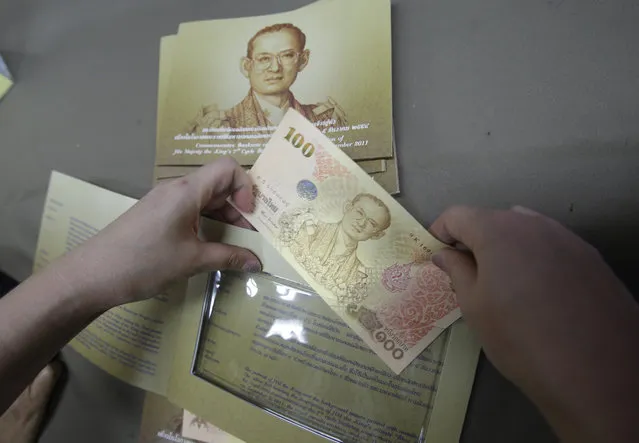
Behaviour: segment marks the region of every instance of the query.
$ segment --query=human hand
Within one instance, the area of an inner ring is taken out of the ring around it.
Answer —
[[[81,271],[87,284],[109,289],[104,296],[106,304],[119,304],[139,300],[157,295],[169,284],[178,279],[211,269],[232,269],[256,272],[262,268],[257,256],[245,249],[225,244],[206,242],[197,238],[200,214],[210,215],[220,220],[247,228],[252,226],[225,200],[230,196],[241,211],[251,212],[254,207],[251,180],[244,170],[231,158],[224,158],[205,166],[186,176],[158,185],[128,211],[97,235],[72,252],[68,258],[73,262],[77,273]]]
[[[524,208],[502,211],[457,207],[449,209],[430,227],[434,235],[450,245],[463,245],[465,250],[446,249],[435,255],[432,261],[450,275],[464,318],[476,333],[488,357],[499,370],[521,388],[541,409],[563,439],[575,441],[627,441],[629,420],[637,406],[622,408],[627,391],[639,392],[636,374],[639,364],[636,354],[639,336],[639,310],[632,297],[593,247],[555,221]]]

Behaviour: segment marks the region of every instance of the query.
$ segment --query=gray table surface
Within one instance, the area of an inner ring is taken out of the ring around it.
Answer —
[[[502,207],[524,203],[564,222],[601,248],[614,263],[626,263],[636,242],[633,230],[639,220],[636,192],[639,179],[639,8],[633,0],[483,0],[393,0],[394,92],[395,125],[403,191],[400,201],[426,225],[446,207],[455,203]],[[0,47],[18,83],[0,105],[0,269],[21,280],[29,275],[49,173],[53,168],[137,198],[150,188],[154,152],[157,73],[159,36],[175,32],[180,21],[272,13],[307,4],[309,0],[135,0],[5,0],[0,2]],[[109,377],[67,349],[70,377],[59,406],[41,441],[46,442],[135,442],[143,394]],[[534,408],[487,364],[481,364],[462,441],[555,441]]]

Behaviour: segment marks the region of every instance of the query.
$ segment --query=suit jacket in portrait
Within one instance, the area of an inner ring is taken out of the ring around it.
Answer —
[[[238,104],[228,110],[221,110],[215,105],[204,106],[186,128],[186,133],[197,133],[206,128],[245,128],[274,126],[268,119],[267,115],[262,109],[251,89],[246,97]],[[324,102],[310,105],[302,104],[290,93],[290,107],[298,111],[312,123],[329,120],[335,120],[334,126],[345,126],[347,122],[344,111],[333,99],[329,98]]]
[[[368,280],[370,270],[360,261],[357,255],[357,244],[339,253],[336,247],[342,227],[340,223],[327,223],[316,219],[309,208],[295,210],[291,213],[283,215],[280,220],[281,234],[280,241],[287,246],[297,261],[314,279],[335,294],[338,305],[359,304],[365,299]]]

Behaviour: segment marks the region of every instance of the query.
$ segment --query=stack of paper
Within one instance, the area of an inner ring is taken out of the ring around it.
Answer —
[[[13,85],[13,80],[11,75],[1,55],[0,56],[0,100]]]
[[[393,134],[392,101],[391,17],[389,0],[322,0],[297,10],[266,16],[182,23],[176,35],[162,37],[159,76],[156,157],[154,179],[161,180],[179,177],[204,164],[225,155],[231,155],[247,168],[252,166],[288,110],[295,109],[315,125],[391,194],[400,192]]]
[[[161,38],[154,182],[180,177],[221,156],[230,155],[248,169],[252,167],[288,110],[294,108],[322,131],[366,172],[391,194],[400,193],[392,121],[392,74],[390,2],[386,0],[322,0],[298,10],[267,16],[193,22],[180,25],[178,33]],[[200,441],[207,441],[199,435],[190,434],[183,429],[182,437]]]
[[[298,256],[287,256],[288,249],[279,250],[288,263],[320,294],[325,302],[355,334],[348,335],[366,353],[353,358],[367,362],[392,377],[386,366],[397,374],[409,366],[402,376],[424,380],[424,362],[416,359],[425,349],[434,356],[448,337],[432,342],[460,316],[451,289],[428,260],[432,252],[442,247],[388,195],[400,192],[392,119],[392,72],[390,0],[321,0],[298,10],[266,16],[181,23],[177,34],[163,37],[160,45],[155,182],[176,178],[227,154],[251,171],[258,190],[259,179],[277,187],[296,206],[283,214],[304,217],[318,211],[331,220],[303,226],[302,233],[313,231],[308,238],[292,235],[290,248],[303,239],[308,242],[306,252],[326,255],[331,265],[298,264]],[[191,347],[187,355],[174,357],[180,368],[172,373],[172,383],[180,388],[168,388],[168,397],[178,405],[192,409],[197,415],[175,409],[172,419],[178,418],[182,427],[161,425],[172,432],[161,434],[156,425],[143,427],[160,442],[178,436],[186,441],[236,441],[231,435],[221,434],[208,420],[235,434],[248,435],[219,414],[208,413],[220,387],[211,381],[203,386],[189,365],[193,357]],[[337,237],[347,217],[359,235],[342,263],[332,259],[341,244],[316,245],[334,229]],[[401,415],[403,427],[418,430],[428,413],[410,406],[414,417],[384,397],[380,402],[396,413],[384,412],[384,420]],[[419,326],[391,314],[409,303],[428,304]],[[318,384],[317,395],[330,399],[329,392],[350,392],[351,386],[342,386],[332,379]],[[253,366],[255,356],[241,347],[223,361],[237,358],[242,367]],[[280,239],[257,216],[250,219],[266,239]],[[303,153],[318,150],[304,161],[287,153],[284,145]],[[239,389],[221,366],[210,370]],[[424,433],[439,435],[440,420]],[[342,221],[330,210],[346,207]],[[316,425],[323,432],[329,429],[342,436],[347,431]],[[454,440],[460,425],[445,434]],[[305,426],[313,421],[292,413]],[[266,362],[256,362],[261,372],[267,373]],[[231,309],[227,312],[247,314],[248,310]],[[296,367],[294,372],[303,379],[304,370]],[[313,183],[303,179],[309,174],[312,168]],[[197,395],[188,387],[198,382]],[[263,154],[266,145],[280,144]],[[201,289],[193,293],[201,304]],[[332,344],[322,343],[322,349],[334,349]],[[199,305],[192,312],[194,317],[202,310]],[[267,401],[263,406],[280,411]],[[371,183],[367,174],[384,189]],[[188,342],[196,338],[192,330]],[[279,142],[271,138],[279,133]],[[205,345],[204,352],[213,355]]]

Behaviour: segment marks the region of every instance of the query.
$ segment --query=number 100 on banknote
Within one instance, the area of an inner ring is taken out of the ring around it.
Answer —
[[[444,330],[461,316],[449,278],[431,262],[431,255],[446,246],[436,239],[396,201],[311,123],[294,110],[290,109],[249,173],[253,179],[256,204],[254,212],[244,215],[273,245],[292,266],[325,301],[395,373],[399,373],[413,360]]]

